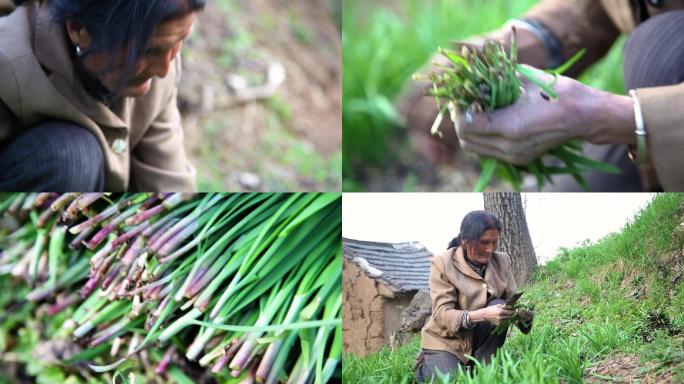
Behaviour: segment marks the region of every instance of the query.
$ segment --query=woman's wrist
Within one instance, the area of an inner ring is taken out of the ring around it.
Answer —
[[[483,309],[473,311],[469,312],[469,322],[473,325],[480,323],[486,320],[485,318],[482,314]]]
[[[587,126],[589,130],[587,140],[594,144],[619,144],[636,145],[634,111],[633,102],[630,96],[613,94],[606,92],[594,90],[592,97],[586,98],[582,104],[585,110],[582,114],[587,118]]]

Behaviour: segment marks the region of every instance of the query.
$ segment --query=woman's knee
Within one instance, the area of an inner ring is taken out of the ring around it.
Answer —
[[[456,356],[447,351],[431,350],[423,349],[424,359],[423,363],[418,366],[415,371],[416,377],[419,382],[427,382],[436,378],[437,374],[444,375],[457,376],[460,370],[465,369],[465,366],[461,360]]]
[[[2,163],[8,167],[9,180],[1,180],[2,189],[53,191],[96,191],[104,189],[104,156],[100,145],[94,135],[85,128],[69,122],[51,120],[43,122],[27,130],[3,150],[2,156]]]
[[[626,89],[630,89],[678,84],[684,81],[684,36],[681,32],[681,28],[684,23],[684,9],[665,13],[652,18],[637,27],[628,38],[623,51],[624,59],[624,77]]]

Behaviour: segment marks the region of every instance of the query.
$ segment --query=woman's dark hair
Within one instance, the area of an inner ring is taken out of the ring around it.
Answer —
[[[124,69],[132,73],[138,60],[143,57],[158,24],[193,12],[202,10],[207,0],[50,0],[49,3],[56,21],[64,23],[70,21],[80,28],[85,28],[88,32],[92,39],[91,45],[82,51],[81,60],[88,55],[126,48],[123,59]],[[14,0],[15,5],[22,5],[33,0]],[[116,62],[120,62],[120,57],[112,61],[112,65],[105,72],[113,70]]]
[[[462,220],[459,235],[451,240],[447,249],[459,246],[463,241],[468,240],[475,241],[479,240],[486,230],[495,229],[501,232],[502,228],[500,220],[490,212],[480,210],[468,213]]]

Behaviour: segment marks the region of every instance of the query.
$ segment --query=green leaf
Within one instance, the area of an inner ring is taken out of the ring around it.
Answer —
[[[112,346],[107,343],[103,343],[93,348],[89,348],[85,349],[79,353],[63,361],[67,364],[71,364],[79,362],[88,361],[101,354],[108,350]]]
[[[543,164],[541,159],[537,159],[533,161],[528,165],[530,171],[534,174],[536,181],[538,191],[539,191],[543,188],[544,182],[543,172],[541,166],[540,168],[539,163]]]
[[[579,174],[572,174],[573,177],[578,184],[582,187],[585,192],[588,192],[590,189],[588,184],[584,178]]]
[[[594,169],[613,174],[621,174],[621,169],[611,164],[599,161],[583,156],[578,156],[575,160],[576,163]]]
[[[117,382],[117,378],[121,379],[120,383],[123,384],[130,384],[130,382],[126,376],[125,371],[126,370],[117,370],[114,374],[112,378],[113,383],[116,384]]]
[[[552,151],[554,155],[559,157],[565,161],[574,164],[578,164],[587,167],[587,168],[599,170],[604,172],[613,174],[617,174],[621,173],[621,170],[611,164],[605,163],[600,161],[594,160],[585,156],[574,153],[569,148],[560,147]]]
[[[564,73],[568,70],[585,54],[586,50],[587,49],[583,48],[574,55],[567,61],[557,68],[548,71],[549,73],[558,74],[560,74],[559,75]]]
[[[483,192],[485,188],[488,184],[492,178],[496,169],[498,164],[498,160],[491,158],[485,158],[481,160],[482,172],[474,188],[474,192]]]
[[[518,64],[516,66],[516,70],[534,84],[546,93],[550,97],[555,99],[558,98],[557,94],[550,85],[541,80],[537,75],[537,73],[543,73],[543,71],[538,71],[522,65]]]
[[[1,328],[0,329],[0,352],[4,352],[6,350],[7,346],[7,333],[5,329]]]
[[[36,359],[29,358],[27,362],[26,369],[27,373],[32,376],[37,376],[42,372],[44,371],[46,367],[43,362]]]
[[[439,53],[440,53],[447,58],[454,64],[456,65],[460,65],[466,68],[470,68],[470,66],[467,60],[461,56],[452,51],[446,49],[440,48],[438,48]]]
[[[522,184],[522,176],[521,176],[517,166],[516,166],[512,164],[508,163],[504,165],[508,169],[510,176],[511,174],[511,180],[513,189],[517,191],[520,191]]]
[[[173,366],[169,368],[167,372],[168,376],[178,384],[194,384],[194,381],[184,373],[181,369],[176,366]]]
[[[88,364],[88,367],[92,370],[97,373],[101,373],[110,371],[117,368],[121,367],[120,370],[127,369],[125,368],[129,367],[134,364],[134,362],[125,358],[123,358],[111,364],[101,366]]]
[[[280,325],[252,326],[230,325],[194,320],[187,320],[187,324],[193,324],[205,326],[207,327],[230,331],[239,331],[262,332],[272,331],[293,330],[316,328],[324,326],[337,326],[342,324],[342,319],[338,318],[338,319],[306,321]]]
[[[49,367],[45,369],[37,376],[36,381],[39,384],[46,384],[63,383],[65,380],[65,375],[59,367]]]
[[[60,384],[81,384],[81,380],[79,380],[77,376],[73,375],[70,375],[65,381]]]

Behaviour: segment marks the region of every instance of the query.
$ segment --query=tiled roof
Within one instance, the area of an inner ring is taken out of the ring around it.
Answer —
[[[389,285],[394,291],[402,293],[414,291],[428,287],[428,283],[430,268],[430,258],[432,254],[421,244],[417,242],[393,243],[388,243],[364,241],[343,238],[343,256],[360,267],[368,276]]]

